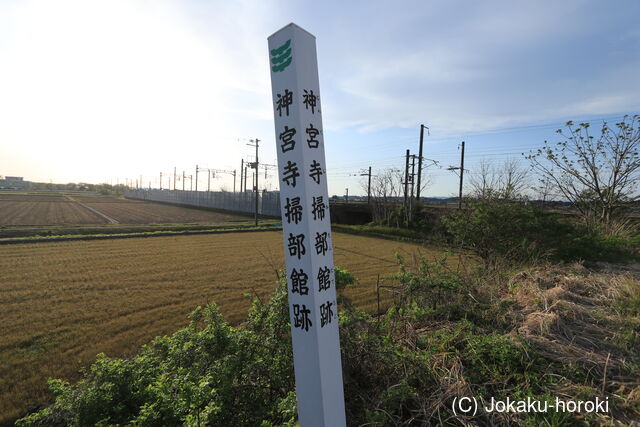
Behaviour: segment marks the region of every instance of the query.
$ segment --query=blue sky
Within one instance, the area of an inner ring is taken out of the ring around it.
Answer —
[[[252,152],[245,139],[260,137],[262,160],[276,163],[266,37],[292,21],[317,36],[330,194],[362,194],[358,171],[372,165],[374,172],[390,167],[402,167],[405,149],[417,152],[420,122],[430,126],[424,156],[437,160],[444,168],[427,170],[433,181],[427,195],[446,196],[457,192],[456,176],[445,169],[459,162],[458,142],[466,140],[466,169],[472,174],[479,159],[486,158],[499,162],[555,138],[554,130],[570,119],[578,121],[612,119],[640,111],[640,3],[635,1],[491,2],[453,1],[355,1],[349,2],[259,1],[0,1],[0,175],[19,175],[38,181],[120,182],[141,176],[156,187],[160,170],[168,174],[174,167],[192,174],[196,165],[234,170]],[[219,177],[213,186],[231,188],[230,178]],[[278,186],[274,175],[265,182],[270,190]]]

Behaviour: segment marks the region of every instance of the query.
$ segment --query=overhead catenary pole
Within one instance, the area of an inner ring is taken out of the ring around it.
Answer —
[[[175,192],[176,188],[176,180],[177,174],[176,169],[178,168],[174,167],[174,174],[173,189]]]
[[[370,204],[371,202],[371,184],[372,168],[373,167],[369,166],[368,171],[368,184],[367,199],[367,203]]]
[[[417,202],[420,202],[421,192],[421,185],[422,179],[421,181],[423,162],[423,151],[424,129],[427,128],[424,124],[420,124],[420,140],[418,158],[418,166],[417,187],[416,196]]]
[[[461,146],[461,154],[460,173],[459,194],[459,203],[458,208],[462,210],[462,197],[463,185],[464,163],[464,162],[465,141],[462,141]]]
[[[330,215],[328,207],[327,171],[322,126],[315,37],[294,24],[290,24],[269,37],[269,50],[279,176],[289,307],[297,401],[298,421],[301,426],[324,426],[341,427],[346,425],[336,297]]]
[[[410,182],[411,186],[410,190],[409,205],[408,213],[410,222],[413,218],[414,199],[415,181],[415,167],[416,155],[411,155],[411,175]]]
[[[367,185],[367,203],[371,204],[371,166],[369,166],[369,182]]]
[[[255,204],[254,219],[256,227],[258,224],[258,197],[257,184],[256,186],[258,174],[255,170],[253,173],[253,176],[254,190]]]
[[[371,196],[371,171],[372,169],[370,165],[367,172],[362,172],[361,170],[360,176],[368,176],[367,195],[367,203],[370,204]]]
[[[411,199],[413,199],[415,194],[415,167],[416,155],[411,155],[411,177],[410,181],[411,185],[410,196],[411,194]]]
[[[244,189],[245,193],[247,189],[247,169],[248,169],[247,165],[245,165],[244,170]]]
[[[253,178],[253,190],[255,194],[255,213],[254,217],[256,227],[258,224],[259,196],[258,185],[259,172],[258,174],[259,166],[259,158],[258,160],[259,152],[259,144],[260,140],[257,138],[249,141],[253,144],[246,144],[251,146],[255,146],[256,150],[256,155],[255,162],[251,166],[255,171]]]
[[[404,184],[404,202],[405,210],[407,209],[408,195],[409,172],[409,162],[410,152],[408,148],[406,151],[405,167]]]
[[[198,189],[198,173],[199,169],[197,164],[196,166],[195,183],[195,190],[197,193]]]
[[[183,177],[182,182],[183,186],[182,190],[185,191],[185,184],[186,178],[185,171],[183,171]]]
[[[259,174],[258,170],[259,164],[258,156],[259,142],[260,141],[257,137],[255,140],[256,152],[256,158],[255,181],[255,226],[258,226],[258,220],[259,200],[259,188],[258,184]]]
[[[236,190],[236,171],[234,168],[233,173],[233,191],[235,194]]]
[[[163,175],[161,171],[160,173],[160,178],[159,185],[159,189],[162,190],[162,175]]]
[[[211,170],[207,170],[208,173],[207,192],[210,192],[211,174]]]

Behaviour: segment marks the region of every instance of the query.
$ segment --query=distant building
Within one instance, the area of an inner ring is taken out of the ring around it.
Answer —
[[[14,190],[23,189],[30,186],[31,183],[29,181],[25,181],[23,177],[11,176],[4,176],[2,179],[0,176],[0,189],[12,189]]]

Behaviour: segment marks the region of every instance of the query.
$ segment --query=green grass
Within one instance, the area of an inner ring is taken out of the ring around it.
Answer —
[[[354,225],[332,224],[332,230],[357,235],[365,235],[404,241],[423,241],[427,236],[410,229],[376,225]]]

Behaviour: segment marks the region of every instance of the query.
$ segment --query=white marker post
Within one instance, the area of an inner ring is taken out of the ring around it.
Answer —
[[[328,426],[337,427],[346,425],[334,270],[324,145],[315,37],[293,23],[286,26],[268,38],[279,174],[280,195],[293,348],[299,421],[301,426]]]

